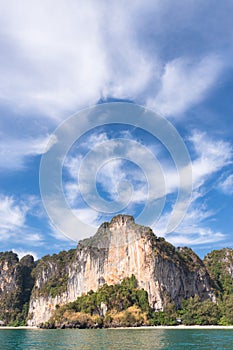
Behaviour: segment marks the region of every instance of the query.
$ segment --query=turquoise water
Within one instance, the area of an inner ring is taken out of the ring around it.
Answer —
[[[233,349],[233,330],[196,330],[150,329],[137,329],[89,330],[80,330],[76,329],[72,330],[0,330],[0,350],[25,350],[30,349],[35,350],[39,349],[47,350],[62,349],[67,350],[71,349],[94,350],[104,350],[108,349],[112,350],[121,349],[119,350],[136,349],[146,349],[187,350],[197,349],[214,350]]]

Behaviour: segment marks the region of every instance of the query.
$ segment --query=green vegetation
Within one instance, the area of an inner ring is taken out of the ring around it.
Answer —
[[[149,323],[152,325],[172,325],[177,324],[177,320],[181,320],[182,324],[187,325],[233,325],[233,274],[233,250],[228,248],[220,250],[214,250],[205,257],[204,264],[207,268],[211,277],[217,299],[215,303],[208,300],[200,301],[197,295],[181,302],[180,309],[176,309],[173,304],[167,304],[163,312],[155,312],[151,311],[149,315]],[[191,249],[185,247],[177,249],[179,255],[190,268],[195,269],[196,266],[204,263],[193,253]]]
[[[13,265],[16,263],[20,262],[19,261],[17,254],[16,254],[11,251],[6,251],[8,252],[0,252],[0,262],[6,262],[12,266]]]
[[[215,250],[210,253],[205,257],[204,262],[211,276],[215,283],[216,291],[220,298],[224,296],[233,294],[233,249],[225,248],[220,250]]]
[[[220,250],[215,250],[210,253],[205,257],[204,262],[211,276],[215,283],[216,293],[218,297],[218,306],[220,314],[219,324],[224,325],[232,325],[233,323],[233,269],[233,250],[229,248],[225,248]]]
[[[58,306],[52,318],[45,324],[41,326],[50,328],[63,326],[83,328],[88,327],[131,326],[129,325],[138,326],[144,324],[148,324],[146,316],[150,309],[148,301],[148,296],[145,290],[137,288],[137,281],[134,275],[129,278],[125,278],[120,284],[112,285],[105,284],[96,292],[91,291],[84,295],[77,298],[77,300],[60,307]],[[103,304],[106,310],[106,314],[103,310]]]
[[[13,326],[21,326],[26,325],[26,321],[28,313],[30,295],[34,284],[34,280],[31,273],[35,265],[34,261],[32,256],[28,255],[23,258],[19,261],[17,255],[12,252],[8,252],[4,253],[0,253],[0,257],[1,269],[4,265],[4,269],[1,272],[1,278],[4,278],[7,282],[5,286],[5,290],[0,290],[0,318],[6,325]]]
[[[174,304],[172,303],[168,303],[165,308],[164,311],[160,311],[156,312],[152,310],[148,313],[147,318],[148,316],[149,325],[155,326],[160,325],[177,325],[177,320],[178,314]]]
[[[123,280],[120,284],[112,285],[104,284],[97,292],[91,291],[79,297],[75,301],[62,306],[57,305],[55,312],[49,321],[41,326],[46,328],[65,327],[91,328],[129,326],[154,325],[176,325],[180,323],[187,325],[233,325],[233,250],[228,248],[213,251],[207,255],[203,261],[190,249],[186,247],[176,249],[162,238],[157,238],[149,228],[139,226],[144,235],[149,236],[153,247],[153,252],[158,259],[167,259],[188,270],[194,271],[201,268],[209,270],[209,279],[213,288],[212,292],[216,295],[216,303],[209,300],[200,300],[197,295],[182,301],[178,309],[171,301],[169,295],[164,294],[163,297],[165,306],[163,311],[155,311],[150,308],[147,293],[144,289],[140,289],[134,275]],[[17,255],[12,252],[0,253],[0,274],[2,289],[0,289],[0,320],[7,325],[16,326],[25,325],[28,315],[29,301],[32,294],[34,298],[41,296],[54,298],[66,291],[68,280],[68,271],[77,251],[73,249],[68,251],[63,251],[58,254],[47,255],[35,264],[32,256],[26,256],[19,261]],[[105,259],[105,249],[101,248],[101,237],[108,239],[107,233],[108,223],[103,223],[93,241],[87,240],[81,241],[78,249],[88,249],[93,258]],[[92,247],[95,242],[96,246]]]
[[[177,251],[181,259],[182,263],[186,264],[186,265],[191,271],[195,271],[197,268],[204,267],[203,261],[195,254],[191,248],[185,247],[181,247],[183,248],[178,248]]]
[[[101,302],[105,303],[109,311],[114,309],[118,312],[125,310],[129,307],[135,305],[139,307],[143,312],[149,311],[148,295],[146,291],[142,289],[137,289],[137,280],[133,274],[130,278],[126,278],[119,284],[113,285],[109,285],[105,284],[96,292],[90,291],[85,295],[77,298],[75,302],[68,304],[74,311],[79,312],[90,313],[91,315],[96,314],[101,314],[100,305],[101,307]]]
[[[219,308],[221,315],[219,322],[219,324],[224,325],[233,325],[233,294],[229,295],[224,295],[222,299],[219,303]]]
[[[183,300],[180,309],[176,309],[174,304],[171,303],[166,306],[164,312],[152,312],[148,315],[150,325],[176,325],[181,322],[184,325],[215,325],[219,324],[220,318],[219,308],[217,304],[210,301],[211,300],[199,301],[198,296],[196,296],[187,300]]]
[[[101,224],[94,236],[90,237],[91,238],[84,239],[80,241],[78,247],[80,249],[87,248],[93,248],[97,247],[99,248],[107,245],[109,239],[108,234],[109,223],[107,222],[105,222]]]
[[[67,284],[68,280],[68,271],[67,271],[69,263],[71,262],[74,256],[76,251],[75,249],[72,249],[68,251],[63,251],[58,254],[53,254],[52,256],[48,255],[44,256],[39,262],[33,272],[34,278],[40,279],[41,274],[48,276],[48,277],[39,289],[34,286],[33,294],[37,296],[41,295],[46,297],[50,296],[54,298],[57,295],[61,294],[66,291]]]
[[[183,300],[181,306],[181,310],[178,310],[178,314],[181,319],[183,324],[188,325],[215,325],[219,324],[220,316],[219,308],[217,304],[212,302],[209,300],[207,300],[200,302],[199,298],[196,296],[193,298],[191,298],[187,300]]]
[[[109,286],[105,284],[96,292],[91,291],[86,294],[79,297],[73,302],[57,308],[50,320],[40,327],[49,328],[65,327],[90,328],[132,326],[149,325],[153,326],[160,325],[177,325],[181,323],[185,325],[233,325],[233,311],[232,307],[233,301],[233,295],[226,294],[222,299],[218,299],[216,303],[209,300],[202,301],[196,296],[182,301],[178,310],[173,303],[168,303],[163,311],[156,312],[149,307],[147,291],[137,288],[137,280],[133,274],[130,278],[126,278],[119,284]],[[103,314],[103,303],[107,311]]]

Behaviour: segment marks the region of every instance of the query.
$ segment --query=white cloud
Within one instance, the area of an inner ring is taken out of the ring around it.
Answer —
[[[203,245],[209,243],[213,243],[221,241],[227,237],[224,234],[218,231],[216,232],[209,227],[210,221],[214,218],[215,212],[209,209],[206,205],[202,203],[197,202],[192,204],[180,225],[176,228],[174,232],[166,234],[166,226],[169,219],[170,213],[163,214],[158,222],[153,227],[155,233],[159,236],[164,236],[168,241],[177,246],[180,245],[187,245],[191,246],[196,245]]]
[[[152,64],[149,59],[138,46],[129,21],[130,15],[130,7],[104,4],[98,4],[94,1],[82,2],[70,2],[68,6],[65,1],[56,2],[54,1],[42,2],[35,4],[25,0],[24,5],[16,3],[6,6],[2,3],[0,11],[3,23],[2,35],[7,41],[14,55],[11,65],[5,64],[0,67],[1,82],[0,87],[0,98],[3,103],[11,103],[19,109],[28,110],[32,108],[52,118],[58,118],[65,112],[96,103],[101,96],[113,95],[118,97],[133,98],[144,90],[152,76]]]
[[[90,208],[82,208],[80,209],[75,209],[74,212],[75,214],[82,222],[87,223],[95,227],[97,227],[99,224],[99,219],[100,215],[94,210]]]
[[[233,152],[231,144],[225,141],[213,139],[209,137],[204,132],[194,131],[192,135],[189,139],[194,147],[194,150],[196,154],[196,157],[193,161],[193,185],[195,189],[203,185],[205,181],[209,179],[212,175],[222,169],[226,166],[232,163],[232,156]]]
[[[21,169],[32,156],[43,154],[47,140],[46,132],[60,120],[66,118],[69,113],[96,103],[102,97],[128,98],[159,110],[169,116],[178,117],[190,108],[204,100],[215,86],[219,76],[232,59],[231,51],[223,52],[222,48],[232,42],[231,17],[232,12],[219,3],[215,7],[214,12],[224,11],[224,21],[216,23],[211,8],[211,2],[191,1],[186,6],[182,0],[176,2],[176,6],[170,1],[137,1],[129,4],[117,1],[101,3],[94,1],[59,1],[51,0],[34,3],[28,0],[6,2],[0,3],[0,18],[2,25],[0,31],[1,56],[0,61],[0,83],[1,125],[0,168]],[[194,192],[193,203],[204,194],[203,187],[211,177],[231,162],[232,150],[228,142],[212,140],[200,132],[195,132],[190,139],[196,153],[193,163]],[[138,184],[131,199],[132,203],[140,203],[149,198],[142,174],[135,170],[129,174],[120,162],[112,162],[112,166],[105,166],[99,178],[104,189],[116,199],[119,181],[130,181],[130,175],[134,184]],[[8,236],[20,232],[18,240],[25,233],[24,240],[39,242],[41,237],[36,233],[30,235],[26,226],[26,218],[29,208],[11,197],[1,198],[0,211],[3,227]],[[79,188],[77,183],[78,171],[82,158],[70,158],[69,171],[73,178],[72,182],[65,184],[68,200],[73,204],[77,204]],[[175,194],[179,184],[176,171],[162,159],[166,189],[164,194]],[[161,188],[162,182],[155,177],[143,151],[138,149],[136,155],[146,174],[149,174],[152,188]],[[89,139],[90,144],[85,146],[89,151],[95,146],[109,140],[106,134],[102,133]],[[79,214],[84,220],[97,222],[98,218],[95,212],[82,208]],[[230,193],[232,180],[231,176],[220,185],[223,191]],[[13,119],[11,123],[16,129],[8,134],[4,122],[8,117]],[[86,185],[92,175],[93,164],[86,168]],[[96,163],[101,163],[112,149],[106,149],[104,154],[96,158]],[[129,147],[125,150],[128,156],[135,155],[135,148]],[[22,135],[29,124],[27,135],[33,133],[34,137],[28,138]],[[158,195],[157,191],[151,191],[150,196]],[[204,210],[197,214],[204,217]],[[194,209],[191,222],[195,221]],[[34,126],[35,119],[40,122]],[[18,139],[14,138],[17,131]],[[63,214],[58,211],[58,216]]]
[[[206,192],[205,188],[209,180],[213,178],[214,175],[232,163],[232,147],[230,143],[220,140],[212,139],[204,133],[196,130],[189,139],[194,152],[192,165],[193,171],[193,190],[190,207],[185,215],[183,220],[179,226],[175,229],[175,232],[166,236],[166,230],[170,215],[170,212],[163,215],[161,217],[154,227],[155,231],[160,235],[164,236],[172,243],[176,245],[182,244],[193,245],[212,243],[225,239],[225,235],[220,232],[216,232],[208,227],[210,223],[209,221],[213,218],[216,213],[209,209],[207,205],[203,202]],[[168,181],[176,182],[172,172],[167,172]],[[226,188],[231,186],[232,176],[226,179]],[[173,191],[175,187],[170,186]]]
[[[111,200],[116,200],[118,196],[118,190],[119,190],[118,186],[120,182],[125,181],[126,181],[126,175],[123,169],[123,161],[120,159],[116,159],[110,160],[103,164],[98,173],[96,180],[97,180],[97,184],[101,184],[104,190],[110,194]]]
[[[220,241],[223,241],[226,237],[225,235],[220,232],[216,232],[212,230],[209,228],[199,228],[198,232],[188,236],[187,234],[174,234],[167,237],[166,238],[168,241],[176,246],[182,246],[186,245],[190,246],[199,245],[204,245],[210,243],[216,243]]]
[[[40,135],[51,127],[51,117],[54,123],[67,117],[70,112],[94,104],[102,97],[128,98],[143,104],[147,103],[167,114],[174,116],[181,113],[204,98],[214,85],[226,61],[219,56],[202,52],[197,58],[187,58],[187,53],[181,53],[172,58],[161,58],[160,52],[164,45],[150,33],[170,32],[168,21],[169,3],[149,2],[145,5],[139,2],[129,5],[116,2],[98,4],[94,1],[80,2],[70,1],[69,5],[63,0],[58,3],[53,0],[35,3],[23,0],[20,4],[14,1],[6,5],[3,1],[0,5],[0,19],[3,24],[0,30],[1,55],[0,60],[0,104],[14,111],[13,119],[20,114],[22,129],[26,129],[33,119],[43,120],[43,126],[34,129],[35,137],[14,139],[8,136],[4,138],[4,129],[0,154],[0,168],[19,169],[23,167],[27,157],[43,153],[42,148],[47,136],[36,136],[40,131]],[[177,4],[175,11],[185,19],[189,18],[190,14],[182,4]],[[198,15],[200,6],[193,3],[191,21]],[[158,19],[151,22],[151,17]]]
[[[52,142],[48,145],[49,140],[49,136],[42,136],[34,138],[14,139],[7,139],[3,137],[1,141],[0,150],[0,168],[4,169],[17,170],[21,170],[25,165],[25,163],[29,157],[40,155],[48,151],[48,150],[52,145],[52,143],[57,141],[52,138]]]
[[[50,222],[49,227],[50,225],[50,236],[51,236],[57,240],[67,242],[71,243],[71,239],[64,235],[64,233],[63,233],[55,226]]]
[[[231,195],[233,194],[233,174],[230,175],[221,182],[219,183],[219,187],[222,191],[224,194]]]
[[[71,106],[87,105],[96,102],[100,95],[101,87],[105,80],[106,69],[104,49],[102,50],[101,36],[99,34],[98,13],[95,4],[79,3],[77,7],[74,2],[69,7],[63,0],[57,7],[57,3],[52,1],[33,4],[29,1],[24,1],[24,5],[13,2],[10,6],[1,5],[1,13],[5,24],[3,32],[18,60],[12,62],[13,66],[0,71],[2,77],[1,81],[0,96],[3,101],[13,100],[19,108],[27,109],[34,108],[52,117],[57,117],[60,111],[69,110]]]
[[[0,223],[1,221],[0,232],[1,236],[6,235],[15,231],[16,231],[24,226],[25,224],[26,215],[27,211],[27,207],[24,205],[18,205],[12,197],[5,196],[1,196],[0,199]]]
[[[93,157],[87,158],[81,153],[76,157],[69,157],[65,165],[69,172],[71,179],[65,183],[66,194],[72,207],[78,208],[83,206],[82,198],[79,191],[83,194],[87,204],[94,208],[98,208],[98,198],[93,195],[95,187],[99,184],[103,190],[107,193],[111,200],[118,202],[116,206],[116,211],[118,211],[118,204],[122,204],[122,211],[125,207],[133,213],[136,205],[143,205],[148,204],[151,200],[165,196],[169,194],[176,195],[179,187],[179,177],[176,168],[167,162],[167,157],[158,158],[163,171],[161,174],[153,168],[151,158],[148,160],[148,153],[152,150],[151,146],[139,147],[136,142],[132,143],[128,134],[125,135],[127,141],[123,146],[123,157],[119,158],[119,151],[122,146],[118,139],[111,139],[105,134],[93,135],[85,140],[85,144],[82,145],[83,152],[95,149],[95,142],[97,143],[97,147]],[[198,204],[198,199],[206,194],[203,185],[206,185],[213,175],[231,163],[232,155],[232,148],[230,144],[221,140],[213,140],[204,133],[196,131],[188,139],[193,149],[192,153],[194,157],[193,164],[193,192],[191,200],[192,205],[189,212],[186,214],[185,203],[180,203],[176,210],[176,215],[186,215],[179,229],[184,234],[196,232],[199,234],[203,228],[203,221],[208,218],[213,214],[208,208]],[[156,229],[160,229],[160,234],[165,234],[170,214],[164,216],[156,225]],[[127,167],[123,159],[130,159],[140,166],[142,172],[138,169],[131,166]],[[129,186],[125,189],[122,202],[118,186],[122,183]],[[84,162],[82,181],[78,183],[80,166]],[[94,213],[88,213],[91,219]],[[165,188],[162,187],[165,182]],[[217,235],[218,240],[220,236]]]
[[[33,256],[35,261],[38,260],[38,256],[34,251],[21,249],[19,248],[13,248],[12,251],[18,255],[19,259],[20,259],[25,256],[28,255],[29,255]]]
[[[1,221],[0,230],[0,237],[2,242],[7,242],[11,241],[18,242],[23,242],[27,245],[40,245],[42,241],[42,238],[40,234],[32,231],[27,225],[27,216],[29,213],[29,211],[33,209],[31,199],[29,202],[25,201],[18,201],[14,198],[9,196],[0,195],[0,223]]]
[[[206,54],[206,46],[202,46],[201,54],[193,60],[186,58],[188,51],[177,53],[171,58],[163,57],[164,42],[157,33],[169,34],[168,47],[171,41],[169,22],[178,28],[190,17],[190,11],[181,4],[174,6],[164,2],[149,2],[145,3],[136,2],[128,4],[117,1],[98,3],[94,1],[72,1],[68,4],[63,0],[58,3],[54,0],[33,3],[27,0],[18,3],[13,1],[9,4],[1,3],[0,7],[2,44],[3,48],[0,69],[0,99],[3,104],[7,104],[19,111],[36,111],[47,117],[59,119],[76,110],[94,104],[102,97],[111,96],[132,99],[137,102],[150,105],[170,116],[181,113],[194,104],[202,100],[213,86],[226,60],[210,54]],[[192,20],[199,14],[200,6],[192,4]],[[182,20],[176,20],[170,16],[171,6],[173,13],[177,11],[177,17],[181,16]]]
[[[207,56],[199,62],[196,62],[192,59],[179,58],[166,63],[163,74],[161,77],[161,87],[158,93],[155,97],[150,97],[147,102],[148,106],[156,109],[165,115],[172,116],[181,114],[187,110],[187,109],[203,100],[216,81],[223,67],[220,59],[215,56]]]
[[[99,133],[97,136],[90,136],[81,146],[83,151],[86,146],[84,154],[68,157],[65,163],[65,166],[71,178],[71,181],[67,181],[64,186],[68,201],[73,205],[80,204],[80,191],[88,203],[93,203],[93,199],[98,208],[98,192],[96,198],[93,194],[96,189],[96,184],[100,186],[108,195],[110,200],[121,202],[121,209],[130,204],[137,204],[163,196],[165,189],[162,187],[165,181],[162,173],[160,174],[156,165],[156,161],[151,152],[150,148],[134,141],[126,135],[127,139],[110,139],[104,133],[102,137]],[[89,158],[85,158],[85,152],[90,149],[94,152]],[[125,160],[130,160],[137,165],[133,167]],[[81,180],[80,177],[80,166],[82,165]],[[118,205],[116,211],[120,210]],[[147,190],[150,185],[150,191]]]
[[[99,221],[99,215],[97,211],[90,208],[79,208],[71,210],[63,207],[65,206],[60,207],[58,202],[54,198],[50,203],[52,210],[50,208],[50,213],[52,213],[52,217],[53,219],[51,225],[51,235],[57,239],[63,241],[73,240],[73,241],[77,242],[81,239],[89,237],[96,232],[96,228],[100,225],[101,221]]]
[[[76,206],[77,206],[78,202],[82,201],[81,200],[80,195],[80,191],[78,183],[71,181],[66,181],[66,182],[64,185],[64,189],[66,198],[68,203],[71,207]]]

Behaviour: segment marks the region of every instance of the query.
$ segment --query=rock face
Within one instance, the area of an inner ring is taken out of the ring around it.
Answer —
[[[26,256],[19,261],[19,260],[16,254],[12,252],[7,252],[3,253],[0,253],[0,319],[3,323],[8,324],[18,325],[23,324],[28,312],[28,305],[30,297],[34,282],[33,278],[31,274],[32,270],[35,266],[34,261],[32,256]]]
[[[229,294],[233,293],[233,250],[229,248],[224,248],[220,250],[214,250],[210,253],[205,256],[204,262],[214,282],[218,293],[225,294],[223,293]]]
[[[79,242],[77,249],[49,257],[43,258],[34,271],[35,284],[31,297],[29,310],[28,325],[37,325],[48,320],[56,307],[74,300],[79,296],[91,290],[96,291],[103,283],[114,284],[121,282],[124,277],[129,277],[134,274],[138,282],[139,288],[144,288],[148,293],[150,306],[156,310],[163,310],[164,305],[172,300],[178,307],[182,299],[197,295],[203,300],[209,298],[214,302],[214,297],[211,280],[204,264],[192,250],[187,248],[176,249],[162,238],[157,238],[150,228],[138,225],[134,221],[133,217],[125,215],[118,215],[112,219],[110,223],[102,224],[95,235],[91,238]]]
[[[233,279],[233,250],[230,248],[224,248],[220,250],[214,250],[210,253],[205,256],[204,261],[205,264],[212,274],[214,274],[214,272],[223,274],[227,274],[229,277]]]

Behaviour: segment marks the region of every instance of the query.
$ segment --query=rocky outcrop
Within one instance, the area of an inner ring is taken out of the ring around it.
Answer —
[[[32,289],[34,284],[34,280],[31,274],[32,270],[35,266],[34,262],[33,257],[29,255],[24,257],[19,261],[18,257],[15,253],[11,252],[0,253],[0,318],[3,323],[8,324],[16,325],[20,325],[24,324],[28,311],[28,305]]]
[[[218,273],[221,272],[222,274],[226,274],[231,278],[233,279],[233,249],[229,248],[224,248],[220,250],[214,250],[210,253],[205,256],[204,261],[205,264],[209,270],[214,277],[214,273]]]
[[[204,264],[192,250],[187,248],[176,249],[162,238],[157,238],[149,227],[140,226],[135,223],[133,217],[125,215],[118,215],[112,219],[110,223],[105,223],[101,225],[97,232],[92,238],[80,241],[78,247],[74,250],[43,258],[34,270],[35,284],[30,301],[28,325],[37,325],[48,320],[56,307],[74,300],[79,296],[91,290],[96,291],[103,283],[112,284],[120,283],[125,277],[136,276],[139,288],[144,288],[148,293],[150,306],[156,310],[163,310],[164,305],[172,300],[178,307],[182,299],[197,295],[203,300],[209,298],[214,301],[214,297],[211,280]]]
[[[233,250],[230,248],[224,248],[220,250],[214,250],[210,253],[206,255],[204,259],[204,263],[212,278],[215,284],[217,294],[233,294]]]
[[[59,305],[63,305],[69,301],[73,300],[70,296],[67,288],[70,269],[71,262],[76,252],[75,250],[70,250],[67,252],[63,251],[58,254],[44,256],[38,263],[33,272],[35,282],[31,297],[27,325],[37,325],[49,319],[53,311]]]

